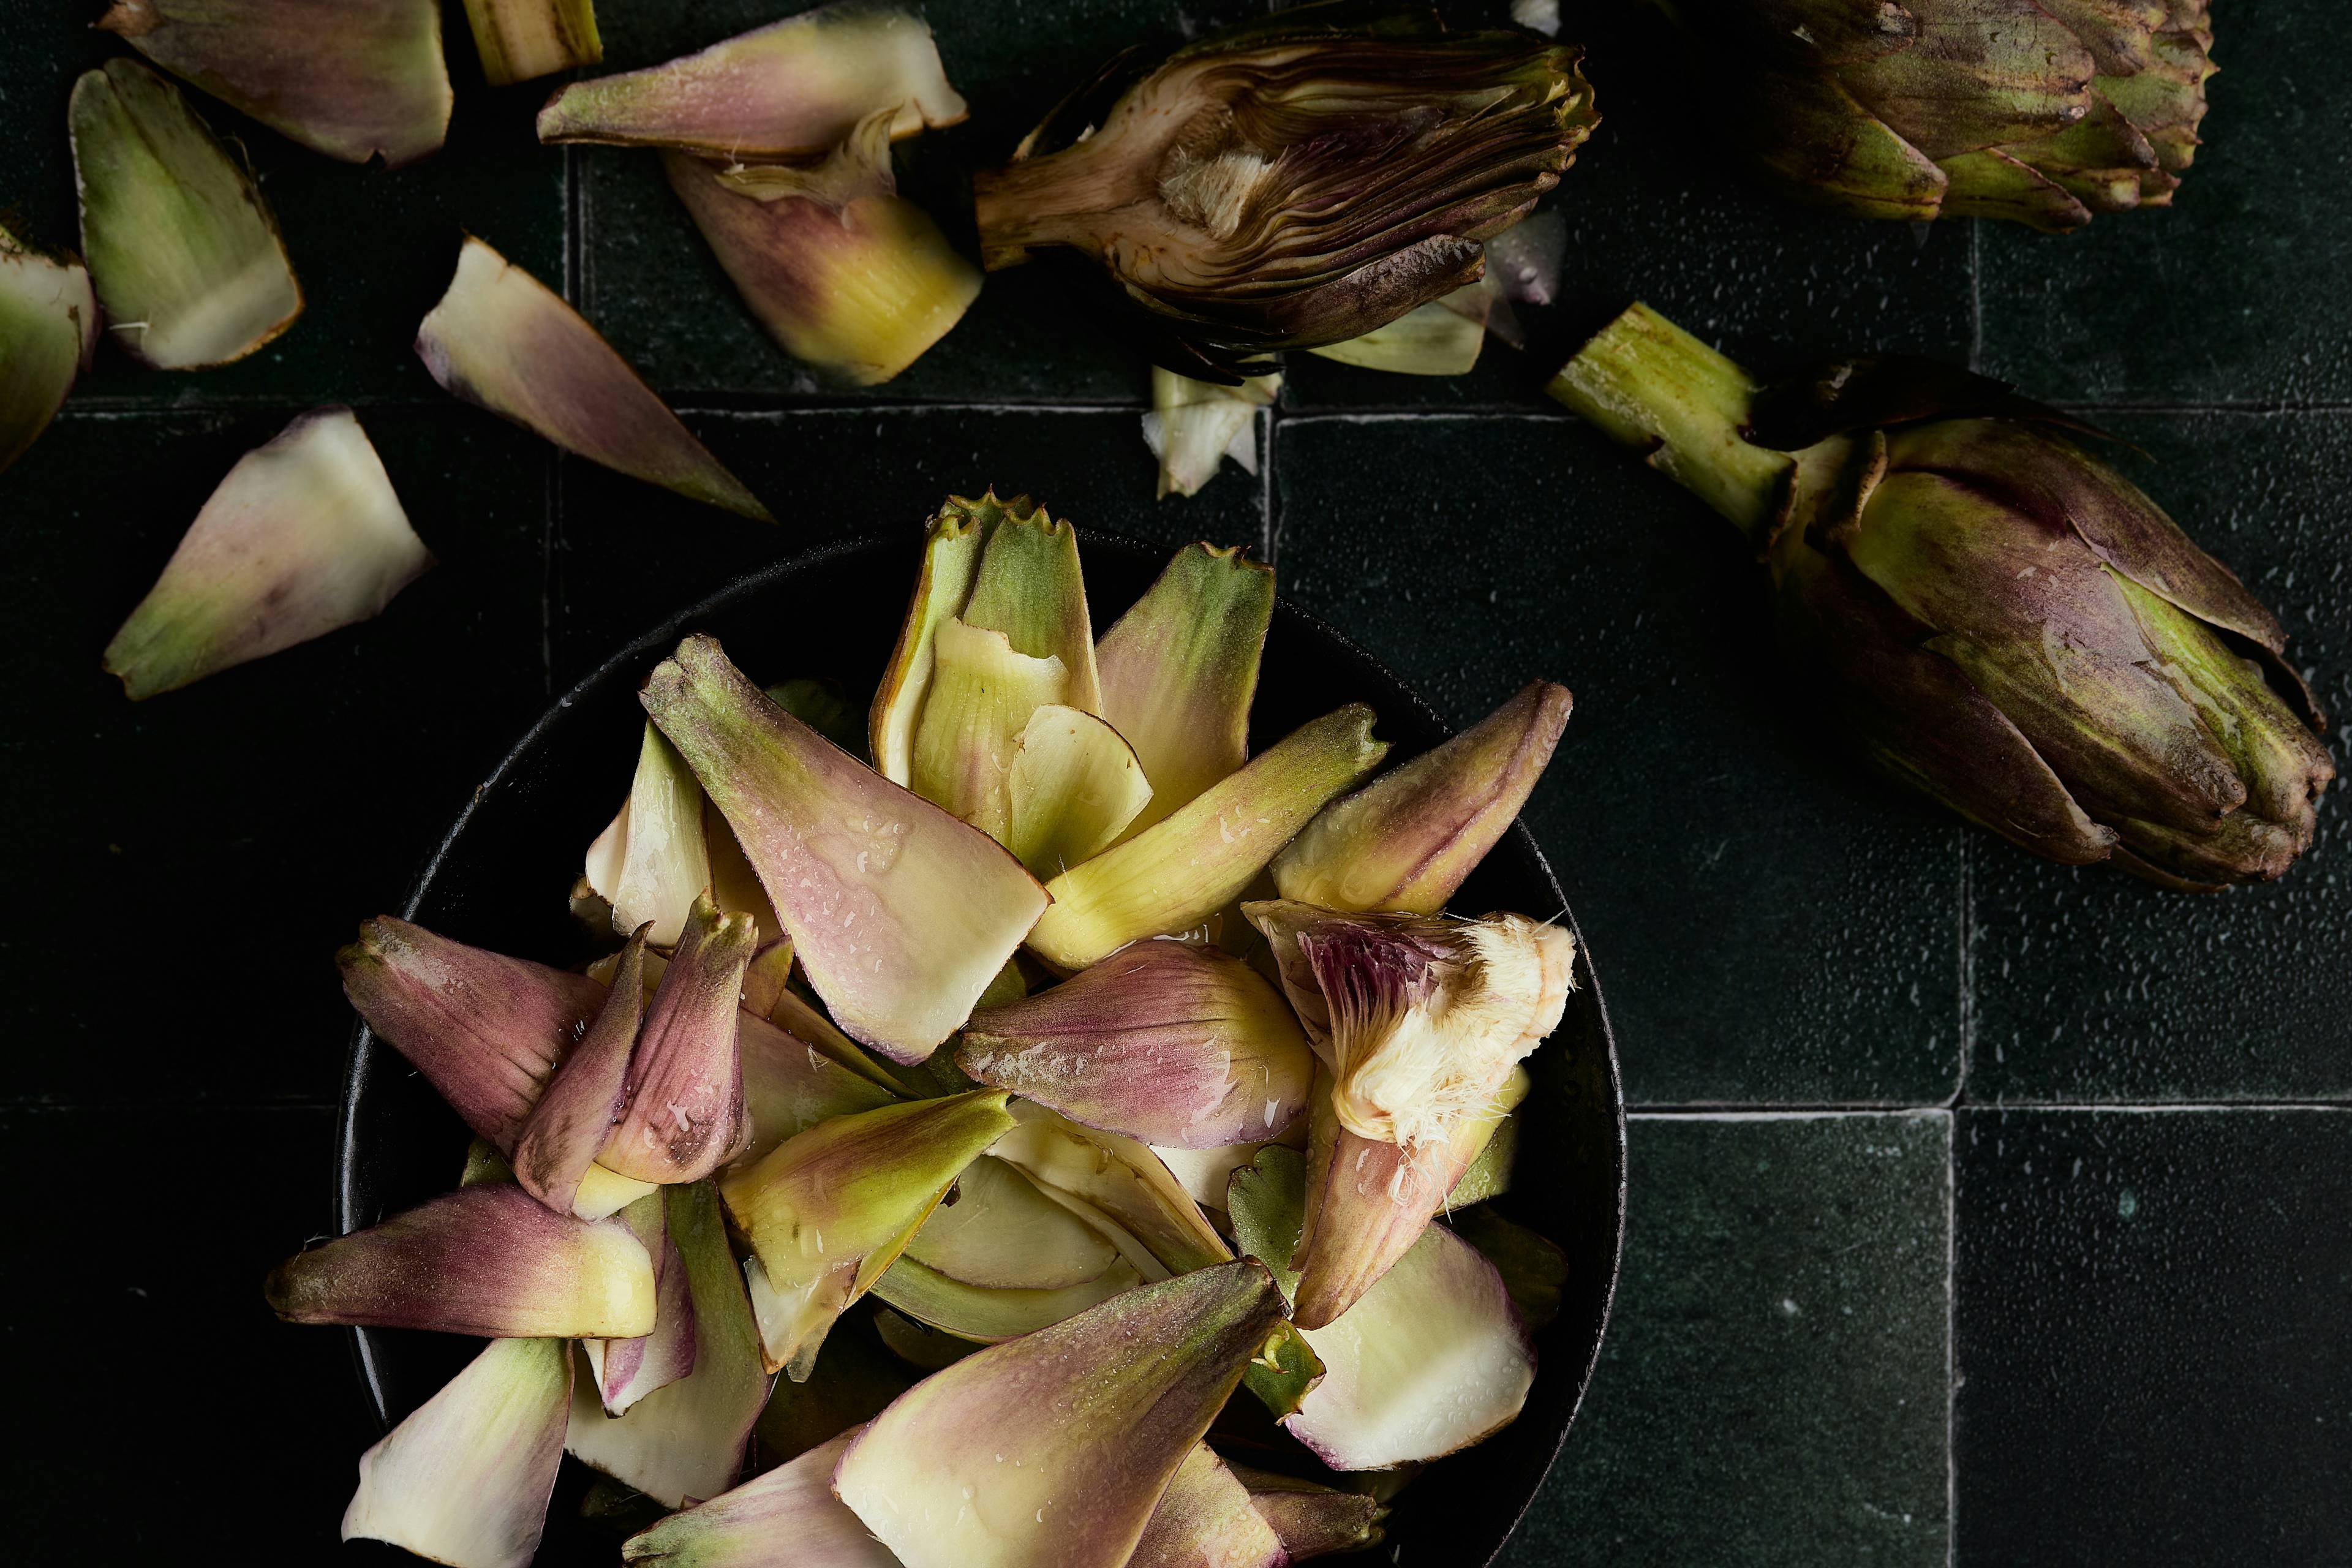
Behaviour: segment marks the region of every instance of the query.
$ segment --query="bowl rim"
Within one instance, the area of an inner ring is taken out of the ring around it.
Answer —
[[[485,800],[572,707],[622,669],[680,637],[694,622],[793,576],[845,558],[899,544],[892,532],[873,528],[796,551],[729,582],[626,641],[552,700],[474,787],[413,880],[400,909],[402,919],[414,919],[439,871]],[[1553,893],[1588,973],[1608,1092],[1614,1211],[1608,1268],[1591,1350],[1577,1373],[1573,1395],[1536,1482],[1520,1502],[1488,1563],[1499,1558],[1553,1470],[1582,1409],[1612,1320],[1622,1271],[1628,1202],[1627,1122],[1623,1088],[1613,1030],[1598,969],[1551,863],[1523,818],[1516,818],[1507,833],[1523,847]],[[356,1019],[346,1049],[339,1093],[334,1152],[335,1219],[340,1236],[366,1225],[359,1184],[359,1122],[362,1085],[376,1049],[373,1032]],[[1360,644],[1280,592],[1279,578],[1273,615],[1359,660],[1402,696],[1441,739],[1455,732],[1415,687]],[[371,1413],[381,1430],[393,1425],[382,1375],[367,1332],[346,1328],[353,1364]],[[1166,552],[1170,546],[1106,528],[1076,527],[1081,544],[1093,542],[1145,553]]]

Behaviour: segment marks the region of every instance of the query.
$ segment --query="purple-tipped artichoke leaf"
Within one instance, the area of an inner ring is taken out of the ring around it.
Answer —
[[[415,349],[436,382],[455,395],[530,428],[563,449],[617,471],[758,521],[773,521],[767,509],[703,447],[617,352],[563,299],[479,239],[466,239],[450,288],[420,325]]]
[[[1363,704],[1352,704],[1309,722],[1143,833],[1056,878],[1047,887],[1053,900],[1027,938],[1031,950],[1057,969],[1076,972],[1139,938],[1186,931],[1232,902],[1323,805],[1374,771],[1388,747],[1370,734],[1374,714]]]
[[[42,433],[70,390],[79,371],[87,367],[100,331],[100,314],[88,270],[75,259],[48,258],[26,247],[0,226],[0,471],[5,471]]]
[[[612,984],[593,1022],[554,1071],[539,1100],[523,1121],[513,1151],[513,1173],[525,1189],[558,1213],[570,1213],[583,1181],[628,1105],[629,1065],[644,1015],[644,930],[639,930],[624,951]]]
[[[571,85],[553,96],[538,118],[541,142],[586,142],[684,148],[715,158],[757,160],[823,154],[878,110],[892,139],[961,122],[969,110],[947,80],[930,30],[918,16],[897,5],[851,0],[790,16],[663,65]]]
[[[636,1237],[616,1220],[590,1224],[552,1212],[516,1186],[486,1184],[446,1194],[393,1218],[299,1254],[272,1270],[264,1290],[274,1310],[289,1321],[405,1328],[501,1338],[627,1338],[652,1332],[656,1323],[656,1287],[653,1260]]]
[[[662,1188],[667,1231],[683,1268],[692,1304],[695,1342],[691,1373],[641,1394],[623,1415],[609,1415],[583,1377],[572,1393],[565,1447],[584,1463],[674,1508],[725,1491],[741,1470],[750,1433],[768,1397],[770,1379],[761,1364],[756,1330],[727,1237],[719,1201],[710,1182]]]
[[[2004,418],[2114,441],[2108,433],[2067,413],[2019,395],[2012,384],[1925,356],[1890,354],[1834,361],[1759,388],[1753,395],[1744,432],[1751,443],[1790,454],[1841,435],[1943,418]]]
[[[1254,1505],[1276,1534],[1292,1563],[1330,1553],[1362,1550],[1380,1543],[1386,1509],[1379,1500],[1364,1493],[1339,1490],[1306,1479],[1232,1463],[1227,1468],[1249,1492]]]
[[[1206,946],[1166,940],[1137,942],[1037,997],[975,1014],[958,1047],[957,1062],[976,1079],[1007,1089],[1084,1125],[1157,1145],[1211,1147],[1268,1140],[1280,1134],[1304,1108],[1313,1075],[1313,1058],[1294,1015],[1273,987],[1238,959]]]
[[[1130,1290],[1074,1318],[973,1354],[940,1372],[895,1402],[851,1444],[834,1475],[835,1492],[908,1568],[1013,1568],[1050,1558],[1071,1568],[1118,1568],[1129,1559],[1167,1486],[1281,1316],[1281,1294],[1258,1265],[1240,1260]]]
[[[327,407],[299,416],[274,439],[240,459],[206,502],[153,586],[108,644],[103,663],[137,701],[374,616],[434,560],[411,527],[376,453],[351,410]]]
[[[593,1375],[593,1386],[608,1416],[620,1416],[646,1394],[692,1374],[698,1349],[690,1286],[677,1242],[668,1233],[664,1194],[656,1190],[627,1205],[617,1217],[637,1238],[655,1261],[656,1302],[653,1332],[632,1340],[582,1340],[582,1348]]]
[[[877,775],[775,706],[729,663],[715,640],[688,637],[649,678],[641,700],[732,826],[769,894],[813,985],[845,1032],[899,1061],[920,1061],[958,1026],[1036,921],[1048,897],[1011,856],[984,835]]]
[[[305,146],[342,161],[363,163],[379,155],[394,167],[436,151],[444,141],[454,99],[443,55],[439,6],[431,0],[354,0],[325,9],[303,0],[118,0],[97,25],[119,35],[154,62]]]
[[[1250,1492],[1215,1453],[1204,1444],[1195,1446],[1173,1476],[1128,1563],[1128,1568],[1284,1568],[1289,1558],[1277,1533],[1253,1504]]]
[[[378,917],[362,925],[359,940],[336,954],[346,994],[373,1030],[410,1061],[475,1131],[502,1151],[510,1149],[550,1076],[604,1007],[607,988],[590,978],[458,943],[393,917]]]
[[[1344,911],[1387,910],[1435,915],[1513,823],[1551,757],[1570,711],[1572,699],[1565,688],[1538,680],[1470,730],[1325,808],[1274,862],[1272,873],[1284,898]]]
[[[549,1499],[562,1458],[565,1415],[572,1382],[570,1348],[559,1339],[493,1340],[461,1373],[360,1458],[358,1488],[341,1520],[341,1540],[382,1540],[436,1562],[470,1568],[528,1568],[538,1550]]]
[[[678,1568],[770,1568],[785,1560],[800,1568],[901,1568],[897,1557],[870,1535],[856,1515],[833,1494],[833,1472],[855,1435],[839,1436],[745,1483],[666,1518],[623,1543],[622,1561]]]
[[[738,1047],[741,981],[757,933],[751,916],[721,913],[706,894],[696,898],[679,942],[648,1005],[629,1067],[625,1108],[605,1141],[599,1162],[626,1177],[665,1184],[696,1182],[738,1153],[747,1134],[744,1085]]]

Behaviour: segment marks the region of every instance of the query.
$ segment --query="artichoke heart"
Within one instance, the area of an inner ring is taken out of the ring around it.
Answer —
[[[1344,915],[1290,901],[1245,902],[1243,911],[1271,942],[1284,985],[1334,1076],[1331,1103],[1340,1126],[1358,1136],[1416,1151],[1441,1148],[1465,1124],[1486,1111],[1514,1068],[1559,1025],[1573,979],[1574,939],[1566,930],[1511,913],[1463,921],[1410,915]]]
[[[974,177],[976,216],[984,264],[997,269],[1055,247],[1096,258],[1150,334],[1155,359],[1190,376],[1229,384],[1262,372],[1266,353],[1355,340],[1481,278],[1482,241],[1517,223],[1557,180],[1597,121],[1575,48],[1508,29],[1446,32],[1433,10],[1391,8],[1371,18],[1343,4],[1286,10],[1189,44],[1139,76],[1114,66],[1031,133],[1009,166]]]

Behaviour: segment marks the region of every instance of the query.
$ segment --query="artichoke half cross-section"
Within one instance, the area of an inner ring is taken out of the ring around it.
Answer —
[[[1779,639],[1801,694],[1884,770],[2023,847],[2068,865],[2108,861],[2161,885],[2196,891],[2279,877],[2314,840],[2316,799],[2335,775],[2316,697],[2291,662],[2279,619],[2138,489],[2069,439],[2087,427],[1974,374],[1917,359],[1853,360],[1761,388],[1738,365],[1638,304],[1586,345],[1553,384],[1553,394],[1739,524],[1759,548],[1770,574]]]
[[[1446,31],[1432,11],[1369,8],[1344,1],[1289,10],[1197,40],[1149,68],[1129,50],[1055,110],[1003,168],[975,176],[976,220],[984,265],[995,270],[1065,247],[1100,262],[1156,360],[1195,378],[1232,384],[1272,351],[1323,346],[1360,337],[1483,276],[1483,242],[1517,223],[1558,180],[1597,121],[1577,48],[1517,30]]]

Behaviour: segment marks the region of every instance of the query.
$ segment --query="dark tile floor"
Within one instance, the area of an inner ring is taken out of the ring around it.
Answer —
[[[341,1341],[274,1324],[257,1295],[266,1264],[327,1225],[331,1113],[349,1022],[328,958],[359,917],[399,905],[428,845],[539,709],[627,637],[751,566],[842,533],[911,528],[948,489],[1025,488],[1082,523],[1158,539],[1248,542],[1277,562],[1287,591],[1391,662],[1458,723],[1542,673],[1579,694],[1567,742],[1530,814],[1601,961],[1633,1102],[1632,1213],[1619,1308],[1583,1421],[1508,1559],[1514,1564],[2339,1565],[2352,1563],[2352,1254],[2344,1244],[2352,1099],[2352,880],[2332,802],[2318,848],[2282,884],[2204,900],[2036,863],[1857,774],[1795,717],[1804,701],[1773,673],[1755,570],[1722,524],[1542,401],[1539,384],[1582,334],[1637,295],[1760,364],[1845,346],[1940,352],[2095,412],[2148,451],[2138,476],[2278,609],[2334,710],[2352,710],[2352,310],[2341,281],[2352,235],[2335,195],[2352,38],[2319,0],[2223,8],[2207,146],[2173,213],[2107,219],[2065,239],[1958,222],[1923,231],[1846,222],[1759,194],[1691,114],[1662,23],[1622,0],[1567,0],[1607,120],[1555,198],[1572,237],[1563,300],[1458,383],[1389,378],[1308,359],[1260,430],[1265,479],[1228,471],[1192,501],[1151,502],[1140,365],[1070,325],[1044,276],[994,279],[967,324],[900,381],[868,395],[829,391],[766,345],[638,153],[541,151],[527,130],[541,89],[483,89],[456,7],[448,15],[459,105],[448,152],[401,172],[338,166],[207,104],[254,159],[311,300],[296,330],[242,366],[158,376],[109,352],[58,426],[0,484],[10,721],[1,748],[3,952],[18,985],[0,1138],[16,1215],[0,1266],[0,1327],[32,1375],[13,1541],[28,1562],[139,1563],[201,1542],[255,1563],[325,1562],[366,1423]],[[226,465],[305,406],[355,403],[439,565],[375,621],[134,709],[96,668],[98,653]],[[582,466],[435,390],[407,345],[467,230],[565,288],[783,520],[762,529]],[[1243,10],[1252,0],[960,0],[933,17],[973,121],[915,145],[910,186],[942,200],[1105,49]],[[73,237],[62,108],[74,74],[115,51],[79,5],[0,0],[0,213],[42,242]],[[604,21],[614,67],[647,63],[790,8],[779,0],[615,0]]]

